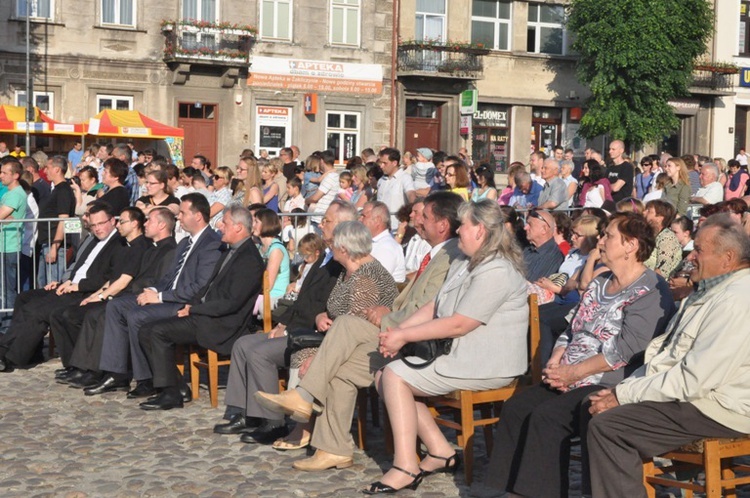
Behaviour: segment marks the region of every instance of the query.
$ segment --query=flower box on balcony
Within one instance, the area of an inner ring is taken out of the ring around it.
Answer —
[[[182,31],[191,33],[220,34],[254,38],[257,32],[254,27],[225,23],[211,23],[203,21],[187,20],[182,20],[178,21],[163,21],[161,25],[163,32],[172,32],[179,28]]]
[[[456,52],[477,55],[486,55],[490,53],[490,50],[478,45],[474,46],[470,46],[463,44],[439,44],[431,43],[407,42],[399,45],[399,49],[406,50],[424,50],[440,52]]]
[[[703,62],[699,63],[696,63],[693,68],[696,71],[703,71],[720,74],[735,74],[739,73],[739,67],[733,64],[729,63],[708,63]]]

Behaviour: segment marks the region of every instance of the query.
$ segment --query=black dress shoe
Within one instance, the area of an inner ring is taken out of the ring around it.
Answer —
[[[244,443],[270,445],[278,439],[287,436],[289,432],[288,428],[284,425],[276,426],[271,426],[264,424],[251,432],[242,434],[240,441]]]
[[[87,396],[91,396],[119,390],[128,389],[130,384],[126,379],[118,379],[111,375],[106,375],[98,384],[84,389],[84,394]]]
[[[60,384],[68,384],[72,381],[77,381],[81,379],[87,372],[82,370],[76,369],[72,369],[69,373],[65,374],[61,374],[60,376],[56,377],[56,382]]]
[[[83,389],[93,387],[97,385],[102,379],[104,375],[103,372],[98,372],[88,371],[79,378],[75,380],[69,380],[68,383],[69,387]]]
[[[169,410],[175,408],[183,408],[183,403],[182,398],[179,393],[175,394],[169,391],[165,390],[153,399],[148,401],[143,402],[139,405],[141,409],[149,411],[156,410]]]
[[[220,424],[215,425],[213,429],[214,433],[226,435],[231,434],[239,434],[253,430],[247,425],[246,418],[242,413],[233,415],[228,423]]]
[[[156,389],[154,388],[151,380],[144,380],[140,381],[137,381],[136,387],[132,390],[128,392],[126,397],[129,399],[135,399],[139,398],[150,397],[156,394]]]
[[[66,367],[64,368],[55,370],[54,372],[55,376],[55,379],[58,379],[62,377],[71,373],[72,371],[77,370],[75,367]]]
[[[9,360],[2,358],[0,358],[0,372],[4,372],[6,373],[11,372],[14,370],[13,365]]]

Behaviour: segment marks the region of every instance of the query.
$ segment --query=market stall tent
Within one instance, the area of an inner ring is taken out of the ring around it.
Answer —
[[[94,117],[90,118],[87,129],[88,134],[97,136],[143,138],[161,139],[168,138],[184,138],[184,130],[180,128],[169,126],[152,119],[137,111],[107,109],[102,111]]]
[[[45,115],[38,107],[34,107],[34,117],[33,121],[29,121],[29,133],[37,135],[57,135],[80,136],[85,134],[85,126],[83,123],[71,124],[63,123],[55,120]],[[0,133],[26,134],[26,108],[17,106],[7,105],[0,105]]]

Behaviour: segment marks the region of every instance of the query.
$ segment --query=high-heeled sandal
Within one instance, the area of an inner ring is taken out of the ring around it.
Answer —
[[[455,453],[449,457],[443,457],[434,455],[427,453],[426,455],[433,458],[446,461],[446,463],[444,466],[431,471],[422,469],[421,474],[425,477],[438,473],[446,473],[455,474],[456,471],[461,462],[459,454]]]
[[[391,467],[413,478],[412,482],[402,488],[396,489],[379,481],[372,483],[369,489],[362,490],[363,493],[368,495],[383,494],[394,494],[404,489],[416,490],[420,484],[423,478],[423,471],[416,474],[412,473],[394,465]]]

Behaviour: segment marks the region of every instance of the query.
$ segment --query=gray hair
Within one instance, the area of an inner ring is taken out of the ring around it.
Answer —
[[[130,148],[127,144],[117,144],[113,149],[112,156],[122,160],[128,164],[132,163],[132,152]]]
[[[335,199],[330,203],[329,208],[335,206],[336,206],[336,216],[338,222],[351,221],[356,221],[358,218],[358,213],[356,207],[352,203],[339,199]]]
[[[531,177],[529,172],[524,171],[520,171],[515,175],[514,179],[517,186],[523,185],[523,184],[532,182],[531,181]]]
[[[746,264],[750,264],[750,238],[743,230],[742,226],[727,213],[717,213],[706,218],[701,225],[699,231],[712,227],[716,228],[719,232],[712,239],[716,252],[721,253],[728,252],[732,252],[739,263]]]
[[[718,180],[720,173],[718,167],[712,162],[707,162],[700,167],[705,168],[707,168],[714,174],[715,180]]]
[[[575,166],[574,162],[570,160],[564,160],[560,162],[560,166],[561,170],[563,170],[568,167],[571,172],[574,170]]]
[[[372,207],[371,216],[376,219],[380,221],[381,224],[387,228],[390,228],[390,213],[388,207],[385,203],[378,201],[369,201],[364,205],[368,205]]]
[[[458,214],[462,222],[469,221],[476,225],[481,225],[485,227],[486,236],[479,249],[471,258],[469,265],[471,271],[484,261],[498,257],[507,260],[520,274],[525,275],[525,267],[523,259],[523,254],[514,234],[506,229],[505,224],[507,219],[497,203],[488,199],[484,199],[478,202],[472,202],[463,204],[459,207]]]
[[[252,227],[253,219],[252,215],[248,209],[240,204],[230,204],[224,208],[224,212],[227,213],[234,223],[240,224],[246,229],[248,233],[252,233]]]
[[[372,236],[369,230],[360,221],[345,221],[340,223],[334,228],[333,235],[333,247],[345,250],[352,259],[356,260],[368,256],[372,250]]]
[[[173,212],[168,208],[164,206],[156,206],[150,211],[148,216],[156,216],[160,222],[164,222],[170,234],[173,232],[176,222],[176,218]]]
[[[560,162],[552,158],[549,158],[544,160],[543,164],[546,166],[553,166],[557,171],[559,174],[560,168]]]
[[[48,159],[51,164],[60,168],[63,175],[67,172],[68,167],[68,163],[67,159],[63,156],[59,155],[56,155]]]

